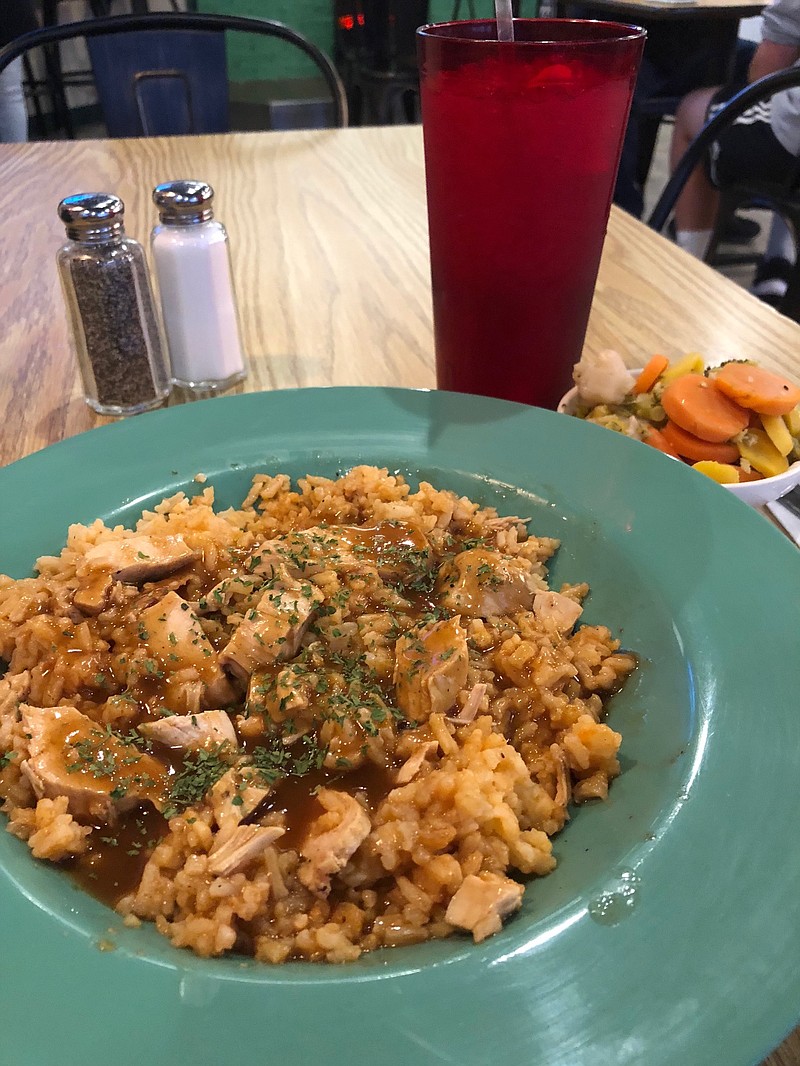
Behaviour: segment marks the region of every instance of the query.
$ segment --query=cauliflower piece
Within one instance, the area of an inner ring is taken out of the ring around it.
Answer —
[[[631,392],[635,381],[634,375],[627,369],[619,353],[610,349],[606,349],[596,354],[585,352],[573,371],[573,378],[577,387],[580,401],[588,405],[621,403],[627,394]]]

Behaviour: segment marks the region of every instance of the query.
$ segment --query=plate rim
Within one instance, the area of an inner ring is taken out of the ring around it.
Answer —
[[[419,410],[419,397],[437,397],[433,401],[433,407],[443,410],[450,406],[466,405],[473,409],[488,410],[493,416],[500,411],[511,411],[510,417],[514,420],[523,419],[544,420],[545,426],[550,419],[562,418],[553,412],[545,412],[502,401],[488,401],[474,397],[461,397],[457,394],[438,394],[431,390],[377,389],[367,386],[350,387],[331,387],[316,389],[296,389],[228,397],[221,397],[180,408],[170,408],[140,416],[136,419],[97,428],[67,439],[24,458],[0,470],[0,487],[9,479],[16,480],[17,476],[27,477],[30,473],[34,475],[39,464],[47,465],[58,448],[62,450],[56,453],[65,458],[72,458],[85,448],[97,450],[105,440],[112,440],[110,434],[122,434],[120,440],[131,434],[135,438],[146,431],[139,427],[146,426],[154,426],[165,420],[178,421],[185,419],[192,421],[201,419],[203,406],[212,412],[217,411],[221,418],[223,407],[218,405],[235,405],[243,408],[251,403],[255,408],[261,404],[305,404],[317,402],[319,397],[329,398],[333,392],[338,394],[344,402],[348,396],[366,398],[378,402],[379,397],[406,400],[410,397],[418,399],[409,401],[418,418],[424,423],[426,415]],[[720,494],[715,486],[708,484],[707,491],[719,497],[719,502],[714,502],[714,509],[727,513],[732,520],[735,512],[746,526],[753,519],[752,529],[756,529],[755,523],[764,523],[760,538],[772,536],[776,539],[769,545],[780,557],[782,550],[777,549],[778,542],[784,543],[789,552],[797,551],[781,535],[762,519],[748,510],[745,505],[737,502],[727,494]],[[493,965],[492,959],[495,954],[493,948],[487,952],[475,950],[474,957],[480,957],[485,965]],[[784,1033],[790,1030],[800,1011],[793,1007],[791,1023],[785,1011],[786,1025]],[[782,1034],[777,1031],[775,1018],[773,1017],[769,1040],[779,1039]],[[601,428],[575,422],[584,426],[586,430],[598,432],[614,440],[614,435],[605,433]],[[633,442],[625,442],[621,437],[618,443],[609,446],[613,452],[619,445],[623,447],[633,446]],[[647,465],[659,460],[655,455],[650,456],[648,451]],[[703,495],[706,490],[695,484],[695,491]],[[767,1047],[762,1038],[763,1053],[768,1052],[772,1044]],[[184,414],[177,416],[171,412],[183,410]],[[794,564],[798,574],[800,574],[800,564]],[[216,404],[214,408],[208,409],[207,404]],[[800,989],[800,981],[795,981],[796,988]],[[701,477],[692,472],[693,478]]]

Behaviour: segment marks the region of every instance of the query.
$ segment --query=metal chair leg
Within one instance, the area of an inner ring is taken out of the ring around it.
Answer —
[[[25,82],[28,85],[29,95],[33,105],[34,117],[34,123],[37,136],[43,140],[46,136],[46,125],[44,119],[44,113],[41,105],[40,94],[40,86],[35,77],[30,60],[29,55],[27,53],[22,57]]]

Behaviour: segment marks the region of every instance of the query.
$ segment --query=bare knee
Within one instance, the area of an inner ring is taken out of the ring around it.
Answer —
[[[675,131],[692,140],[700,131],[706,123],[708,108],[718,88],[708,88],[693,91],[685,96],[681,101],[676,111],[675,122]]]

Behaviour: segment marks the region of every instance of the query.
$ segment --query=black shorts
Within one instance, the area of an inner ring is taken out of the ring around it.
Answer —
[[[712,143],[708,165],[709,177],[717,188],[747,180],[783,182],[793,174],[798,164],[797,158],[787,151],[773,133],[770,120],[771,100],[758,103],[746,111]],[[708,119],[713,118],[730,98],[742,89],[742,85],[724,87],[714,96],[708,110]]]

